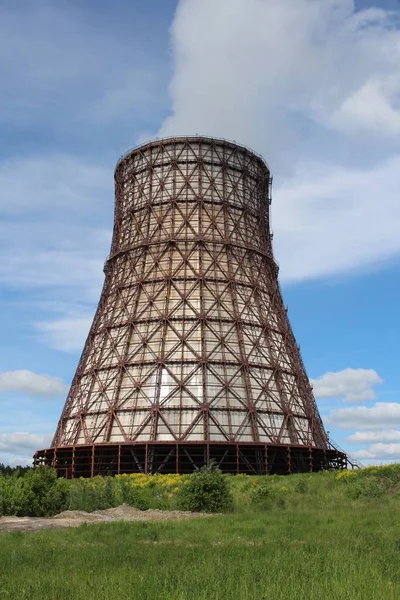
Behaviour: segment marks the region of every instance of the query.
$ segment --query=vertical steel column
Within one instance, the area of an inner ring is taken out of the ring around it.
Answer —
[[[74,478],[75,478],[75,446],[73,446],[72,453],[72,468],[71,477]]]
[[[91,447],[91,477],[95,476],[94,475],[94,470],[95,452],[95,447],[93,444]]]
[[[291,474],[291,448],[289,445],[287,448],[287,456],[288,474]]]

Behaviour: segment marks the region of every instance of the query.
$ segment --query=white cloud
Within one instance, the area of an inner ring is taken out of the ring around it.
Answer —
[[[134,111],[146,114],[150,105],[158,105],[160,96],[160,81],[164,79],[151,44],[145,46],[141,41],[140,24],[129,18],[133,11],[127,7],[130,28],[125,28],[119,19],[93,20],[91,13],[81,6],[75,6],[71,3],[42,1],[33,4],[24,2],[0,5],[0,77],[4,84],[0,101],[0,118],[8,123],[26,123],[30,125],[34,118],[48,128],[51,122],[58,132],[67,130],[70,123],[77,125],[84,122],[86,128],[96,123]],[[130,102],[125,98],[129,92]]]
[[[334,424],[343,429],[368,429],[372,430],[387,429],[400,426],[400,403],[392,403],[378,402],[371,407],[362,406],[337,409],[332,410],[325,419],[326,422]]]
[[[4,451],[8,453],[23,454],[30,450],[35,451],[35,450],[47,447],[51,441],[50,436],[46,435],[38,435],[25,432],[17,432],[15,433],[0,433],[0,451]]]
[[[89,331],[93,319],[93,315],[88,315],[84,316],[80,315],[79,316],[63,318],[52,321],[37,322],[35,325],[40,334],[41,338],[52,348],[66,352],[74,352],[83,350],[84,343]]]
[[[12,392],[16,391],[25,393],[29,395],[38,396],[47,396],[49,397],[67,392],[68,390],[62,379],[48,375],[38,374],[28,370],[14,370],[12,371],[0,372],[0,391],[8,391]]]
[[[380,460],[400,460],[400,443],[394,443],[388,444],[380,443],[372,444],[366,448],[353,452],[353,456],[358,459],[361,459],[365,461],[372,461],[376,462]]]
[[[293,281],[343,272],[400,254],[400,205],[398,201],[400,182],[400,148],[398,134],[400,127],[400,34],[394,14],[375,8],[356,12],[352,0],[210,0],[180,0],[172,29],[175,70],[171,85],[172,112],[158,132],[158,136],[197,133],[225,137],[249,145],[264,155],[275,177],[272,213],[277,255],[283,280]]]
[[[112,201],[113,195],[113,176],[112,169],[103,167],[72,156],[61,154],[46,156],[37,156],[15,157],[0,163],[0,188],[2,192],[0,199],[0,210],[4,213],[30,213],[49,208],[55,210],[81,210],[83,201],[87,209],[97,207],[107,199]]]
[[[161,89],[169,72],[164,67],[165,57],[154,50],[155,44],[142,45],[142,23],[122,19],[121,13],[110,12],[111,19],[105,19],[101,10],[94,23],[90,11],[70,3],[42,0],[32,5],[14,4],[0,6],[0,77],[3,84],[0,102],[0,121],[6,126],[11,143],[3,148],[5,159],[0,160],[0,213],[0,254],[8,259],[0,261],[0,285],[18,293],[23,290],[25,294],[16,296],[16,304],[24,305],[25,331],[35,331],[54,347],[69,351],[81,349],[84,341],[77,332],[89,329],[87,314],[94,310],[104,279],[103,264],[110,247],[114,202],[113,166],[115,161],[129,143],[133,145],[139,125],[163,99]],[[84,303],[84,310],[73,310],[63,305],[76,302]],[[123,126],[106,130],[113,119],[124,120]],[[46,300],[51,308],[45,313],[40,307]],[[79,148],[79,156],[69,154],[71,147]],[[135,7],[125,7],[128,16],[136,12]],[[64,306],[62,312],[57,304]]]
[[[93,297],[93,289],[97,298],[104,276],[102,270],[104,259],[109,250],[111,234],[113,199],[113,179],[111,170],[65,155],[25,157],[0,163],[0,187],[2,191],[0,211],[4,216],[0,226],[0,252],[9,258],[0,262],[0,282],[10,287],[29,287],[60,286],[64,288],[79,286],[79,298]],[[110,216],[107,229],[100,224],[107,208]]]
[[[300,164],[294,177],[288,180],[276,190],[272,209],[272,221],[275,234],[275,247],[283,279],[293,281],[343,272],[396,255],[400,252],[400,204],[397,199],[400,186],[400,155],[372,167],[363,169],[316,164]]]
[[[349,442],[361,444],[367,444],[389,442],[400,442],[400,430],[389,430],[367,431],[358,431],[351,435],[346,438]]]
[[[42,238],[43,247],[39,238],[40,226],[30,240],[26,240],[19,252],[10,256],[10,260],[0,266],[0,281],[12,288],[42,288],[46,286],[69,288],[70,295],[77,294],[79,300],[98,298],[102,283],[104,279],[103,268],[104,259],[100,259],[99,243],[103,232],[99,232],[97,243],[94,239],[96,231],[84,230],[87,236],[88,247],[86,252],[81,248],[77,247],[68,249],[57,248],[50,239],[46,240]],[[47,240],[50,248],[44,248]],[[90,242],[93,238],[93,246],[89,247]],[[107,246],[103,242],[103,252]]]
[[[78,331],[89,330],[90,321],[88,314],[92,313],[98,300],[104,279],[103,264],[110,247],[113,205],[112,172],[94,164],[89,164],[72,157],[55,155],[32,158],[24,157],[0,165],[0,186],[4,192],[0,206],[0,211],[4,216],[0,226],[0,253],[9,258],[0,262],[0,284],[14,290],[29,290],[36,295],[27,296],[26,303],[30,302],[32,311],[38,310],[37,316],[32,312],[33,328],[54,348],[74,351],[82,348],[84,339]],[[108,230],[101,225],[106,210],[109,214]]]
[[[355,402],[374,400],[376,396],[374,389],[372,388],[383,381],[373,369],[356,369],[348,368],[338,372],[330,372],[326,373],[317,379],[312,379],[311,382],[313,386],[314,394],[317,399],[326,398],[338,398],[343,397],[344,402]]]
[[[351,455],[365,464],[373,464],[386,463],[396,461],[400,461],[400,430],[389,429],[381,429],[361,431],[357,431],[345,439],[352,444],[357,444],[360,449],[351,452]],[[388,428],[390,426],[388,419]],[[360,445],[366,445],[360,448]],[[359,425],[362,427],[362,423]]]
[[[23,466],[27,465],[31,466],[33,461],[33,456],[36,450],[49,447],[51,440],[51,436],[47,435],[42,435],[32,434],[25,432],[17,432],[13,433],[0,433],[0,463],[12,466],[22,465]]]

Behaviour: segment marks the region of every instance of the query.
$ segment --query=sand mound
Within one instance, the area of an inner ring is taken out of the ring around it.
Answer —
[[[121,521],[154,521],[175,520],[211,516],[204,513],[194,513],[182,511],[165,511],[156,509],[152,509],[144,511],[139,510],[126,504],[123,504],[117,507],[100,510],[89,513],[89,512],[74,510],[67,510],[51,518],[23,517],[17,517],[13,516],[0,518],[0,532],[15,531],[33,531],[51,528],[56,528],[77,527],[84,523],[101,523]]]

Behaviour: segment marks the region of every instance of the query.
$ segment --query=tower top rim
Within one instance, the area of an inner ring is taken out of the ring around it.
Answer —
[[[263,156],[244,144],[237,143],[236,141],[227,139],[220,137],[215,137],[199,135],[181,135],[177,136],[170,136],[158,138],[154,138],[133,147],[123,154],[116,163],[114,174],[123,162],[137,152],[145,150],[168,143],[190,142],[195,143],[195,142],[216,143],[231,148],[240,150],[257,159],[268,172],[270,175],[270,169],[266,161]]]

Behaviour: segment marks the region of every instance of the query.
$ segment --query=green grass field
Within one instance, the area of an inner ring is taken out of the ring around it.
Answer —
[[[39,600],[93,600],[135,599],[148,600],[326,600],[394,600],[400,598],[400,500],[398,488],[400,469],[396,468],[382,470],[367,470],[362,474],[338,478],[336,472],[278,478],[231,477],[234,494],[234,511],[229,514],[178,522],[120,523],[82,526],[76,529],[47,531],[32,533],[6,533],[0,535],[0,598]]]

